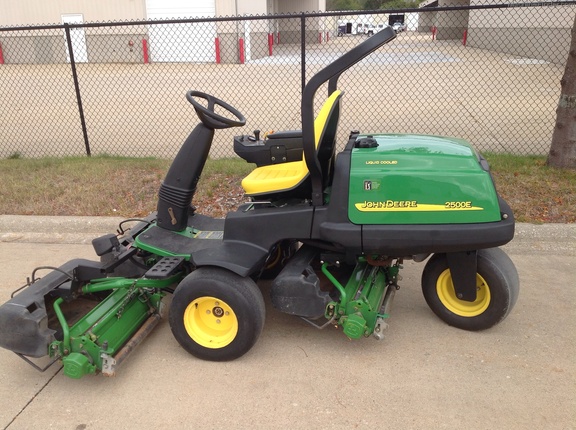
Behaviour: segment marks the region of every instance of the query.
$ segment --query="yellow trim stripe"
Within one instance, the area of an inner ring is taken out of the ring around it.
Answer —
[[[422,212],[426,211],[431,212],[458,211],[481,211],[485,209],[481,207],[448,208],[444,205],[426,204],[418,204],[413,207],[363,207],[365,203],[356,203],[355,206],[359,211],[364,212]]]

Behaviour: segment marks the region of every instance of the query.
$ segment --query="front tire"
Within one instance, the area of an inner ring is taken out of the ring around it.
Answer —
[[[473,331],[485,330],[497,324],[507,316],[517,301],[519,290],[519,278],[514,264],[503,250],[496,248],[479,250],[477,254],[477,273],[476,277],[477,295],[475,302],[464,301],[457,298],[447,260],[446,254],[436,254],[429,260],[424,269],[422,277],[422,290],[426,301],[431,309],[437,316],[448,324],[463,329]]]
[[[256,342],[262,331],[265,317],[265,307],[262,295],[254,281],[220,268],[199,268],[184,279],[175,290],[170,310],[169,320],[173,335],[183,348],[191,354],[201,359],[215,361],[226,361],[236,359],[248,352]]]

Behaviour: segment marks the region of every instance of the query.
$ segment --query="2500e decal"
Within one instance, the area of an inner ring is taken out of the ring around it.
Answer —
[[[423,204],[413,200],[409,201],[387,200],[385,201],[363,201],[365,202],[355,204],[356,209],[362,212],[375,212],[398,211],[431,211],[435,212],[442,211],[480,211],[485,209],[481,207],[473,206],[471,201],[448,201],[443,204]]]

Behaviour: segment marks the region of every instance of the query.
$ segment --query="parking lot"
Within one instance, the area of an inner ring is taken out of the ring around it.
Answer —
[[[431,35],[406,32],[341,76],[339,87],[345,91],[338,139],[343,145],[350,130],[366,132],[417,133],[451,135],[469,139],[478,149],[521,153],[547,153],[555,118],[555,108],[560,90],[559,83],[563,70],[562,66],[463,46],[460,41],[432,41]],[[277,45],[273,56],[253,60],[244,65],[163,63],[155,64],[78,64],[78,71],[90,145],[93,154],[105,153],[118,155],[172,157],[197,120],[184,95],[189,88],[211,93],[237,107],[248,119],[246,128],[221,131],[216,134],[212,157],[232,156],[232,138],[234,134],[247,133],[253,130],[280,130],[300,128],[301,55],[296,45]],[[2,112],[0,157],[6,157],[17,151],[22,155],[69,155],[85,153],[74,90],[71,84],[69,65],[3,65],[0,72],[3,81],[20,83],[0,87],[0,95],[14,106]],[[306,74],[308,79],[318,70],[362,40],[365,36],[347,36],[331,39],[328,43],[310,46],[306,53]],[[321,92],[316,100],[320,104],[324,96]]]
[[[298,318],[277,312],[266,297],[267,285],[261,285],[268,304],[264,331],[255,347],[239,360],[221,363],[200,361],[186,353],[174,339],[165,319],[110,379],[100,375],[74,380],[65,377],[57,364],[41,374],[11,352],[0,349],[0,429],[36,429],[229,428],[240,429],[372,429],[382,427],[400,429],[576,429],[576,318],[575,261],[576,227],[572,225],[519,225],[515,240],[505,248],[518,268],[521,286],[519,300],[506,321],[484,332],[467,332],[447,326],[429,310],[420,291],[421,264],[406,262],[384,340],[348,340],[339,329],[317,330]],[[0,302],[6,301],[13,290],[23,284],[32,269],[40,265],[57,265],[72,258],[96,258],[89,244],[90,237],[113,230],[116,220],[81,218],[0,217],[0,263],[3,268],[0,283]]]

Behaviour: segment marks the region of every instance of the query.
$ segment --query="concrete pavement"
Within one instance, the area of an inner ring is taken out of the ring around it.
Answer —
[[[19,429],[188,428],[313,429],[336,428],[453,429],[576,429],[576,225],[518,225],[516,239],[505,247],[519,270],[521,285],[520,299],[506,320],[488,331],[473,333],[451,328],[434,316],[421,296],[419,279],[424,265],[406,262],[385,340],[348,340],[340,331],[331,328],[319,331],[299,319],[277,312],[268,301],[265,329],[256,346],[241,359],[226,363],[203,362],[187,354],[172,337],[167,321],[163,321],[123,365],[114,379],[98,375],[76,380],[65,378],[57,365],[40,374],[10,351],[0,350],[0,429]],[[0,214],[0,302],[6,301],[14,289],[22,285],[32,269],[40,265],[57,265],[75,257],[96,258],[88,241],[99,234],[114,231],[118,219],[65,217],[13,217]]]

